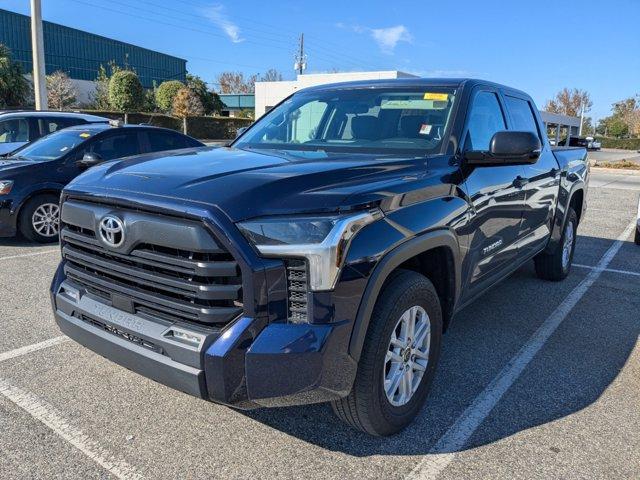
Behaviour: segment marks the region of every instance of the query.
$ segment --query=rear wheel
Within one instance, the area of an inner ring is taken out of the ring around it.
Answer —
[[[413,420],[423,405],[431,385],[439,356],[442,331],[442,316],[439,299],[431,282],[425,277],[413,271],[399,270],[388,280],[375,305],[352,390],[348,396],[332,403],[333,410],[342,421],[358,429],[376,436],[390,435],[399,432]]]
[[[570,206],[560,242],[560,244],[553,254],[549,254],[544,252],[537,255],[534,259],[536,272],[538,277],[546,280],[559,281],[564,279],[569,274],[574,253],[577,227],[578,223],[576,212]]]
[[[58,240],[59,228],[59,197],[54,194],[44,194],[31,198],[21,209],[19,221],[19,229],[23,236],[32,241],[40,243],[50,243]]]

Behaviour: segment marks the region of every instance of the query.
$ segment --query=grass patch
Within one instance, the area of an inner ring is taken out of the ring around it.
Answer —
[[[595,162],[594,167],[618,169],[640,170],[640,164],[624,159],[623,160],[612,162],[613,161]]]

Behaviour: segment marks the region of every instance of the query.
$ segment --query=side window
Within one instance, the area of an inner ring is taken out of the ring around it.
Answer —
[[[507,107],[510,113],[513,124],[513,129],[517,131],[529,131],[539,135],[536,121],[531,109],[531,105],[528,101],[515,97],[505,96]]]
[[[79,120],[66,118],[43,118],[38,120],[40,129],[42,135],[46,135],[62,129],[67,127],[79,124],[84,122]]]
[[[481,91],[474,97],[472,105],[469,111],[468,130],[465,140],[465,150],[478,150],[485,151],[489,149],[491,139],[496,132],[506,130],[506,126],[503,113],[497,97],[494,92]]]
[[[93,145],[91,149],[92,153],[98,154],[103,160],[108,160],[139,154],[140,151],[137,132],[123,132],[111,134],[105,138],[97,140]]]
[[[29,142],[29,125],[27,119],[9,119],[4,121],[0,122],[0,143]]]
[[[185,141],[185,138],[171,132],[167,132],[160,130],[148,130],[146,132],[149,142],[151,152],[161,151],[184,148],[188,146]]]

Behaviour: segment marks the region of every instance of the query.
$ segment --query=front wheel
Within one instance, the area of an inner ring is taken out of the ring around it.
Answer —
[[[541,278],[546,280],[557,281],[565,279],[569,275],[575,249],[576,234],[578,222],[576,212],[570,207],[568,213],[560,243],[553,254],[543,252],[539,254],[534,258],[536,274]]]
[[[50,243],[58,240],[59,228],[59,197],[54,194],[42,194],[31,198],[21,209],[19,221],[19,228],[22,235],[33,242],[44,243]]]
[[[442,331],[442,313],[438,296],[431,282],[424,276],[412,271],[399,270],[387,281],[376,302],[368,329],[353,388],[348,396],[332,403],[333,409],[337,416],[347,424],[372,435],[383,436],[394,434],[406,427],[415,417],[424,403],[434,376],[440,351]]]

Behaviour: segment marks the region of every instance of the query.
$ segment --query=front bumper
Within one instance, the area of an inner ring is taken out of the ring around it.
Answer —
[[[64,277],[62,268],[58,268],[52,284],[51,295],[56,321],[63,333],[86,347],[118,364],[168,386],[201,398],[242,408],[261,406],[280,406],[322,402],[346,396],[350,391],[356,372],[356,363],[347,353],[351,330],[350,325],[344,322],[328,325],[269,323],[265,319],[242,316],[220,330],[208,329],[147,318],[117,310]],[[198,344],[189,344],[176,338],[173,332],[177,329],[199,339]]]
[[[15,236],[17,232],[16,225],[16,220],[12,210],[12,200],[0,200],[0,237],[11,237]]]

